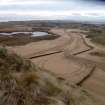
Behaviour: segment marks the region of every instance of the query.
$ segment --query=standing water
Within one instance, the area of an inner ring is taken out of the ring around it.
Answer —
[[[31,37],[44,36],[50,35],[50,34],[46,32],[41,32],[37,31],[35,32],[6,32],[0,33],[0,35],[5,36],[11,36],[20,34],[21,35],[22,34],[27,35],[31,35]]]

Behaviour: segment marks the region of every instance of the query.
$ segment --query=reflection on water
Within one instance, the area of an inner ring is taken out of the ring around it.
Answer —
[[[31,35],[32,37],[41,36],[45,36],[50,34],[46,32],[41,32],[35,31],[37,32],[9,32],[11,33],[6,32],[0,33],[0,35],[6,36],[19,35],[23,34],[26,35]]]
[[[34,37],[35,36],[41,36],[50,35],[46,32],[32,32],[32,36]]]

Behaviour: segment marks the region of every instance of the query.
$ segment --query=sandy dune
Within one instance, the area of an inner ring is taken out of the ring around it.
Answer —
[[[82,34],[83,31],[81,30],[63,29],[55,28],[50,31],[56,34],[61,35],[61,37],[57,39],[48,41],[35,42],[28,44],[24,46],[10,47],[8,48],[10,49],[22,56],[26,58],[31,59],[33,62],[41,67],[45,68],[45,69],[55,73],[58,77],[63,79],[69,81],[69,83],[82,86],[88,90],[92,92],[90,93],[92,93],[99,97],[97,98],[104,99],[105,97],[105,92],[103,92],[105,88],[105,83],[104,85],[105,77],[105,58],[101,57],[93,56],[88,53],[93,52],[97,50],[99,51],[103,50],[103,47],[99,47],[90,42],[89,40],[84,37],[86,36]]]

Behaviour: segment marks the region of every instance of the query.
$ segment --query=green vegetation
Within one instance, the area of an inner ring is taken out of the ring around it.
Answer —
[[[90,38],[92,42],[94,42],[98,44],[105,45],[105,30],[103,29],[97,28],[94,28],[90,29],[90,31],[86,34],[88,35],[87,38]]]
[[[1,47],[0,50],[0,57],[6,57],[7,55],[7,49],[6,49],[3,47]]]
[[[91,98],[89,94],[88,97],[86,93],[86,96],[82,90],[79,91],[81,92],[76,92],[77,89],[76,88],[72,88],[71,86],[64,83],[65,82],[58,81],[60,80],[56,78],[54,74],[50,74],[50,73],[39,68],[35,65],[34,65],[29,61],[22,58],[15,54],[8,52],[5,48],[1,47],[0,50],[0,105],[102,105],[97,103],[98,101]]]

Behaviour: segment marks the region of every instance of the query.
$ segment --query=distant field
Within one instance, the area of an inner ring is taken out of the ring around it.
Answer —
[[[90,29],[90,30],[87,35],[88,35],[87,38],[90,38],[92,42],[103,45],[105,45],[105,29],[93,28],[94,29]]]

